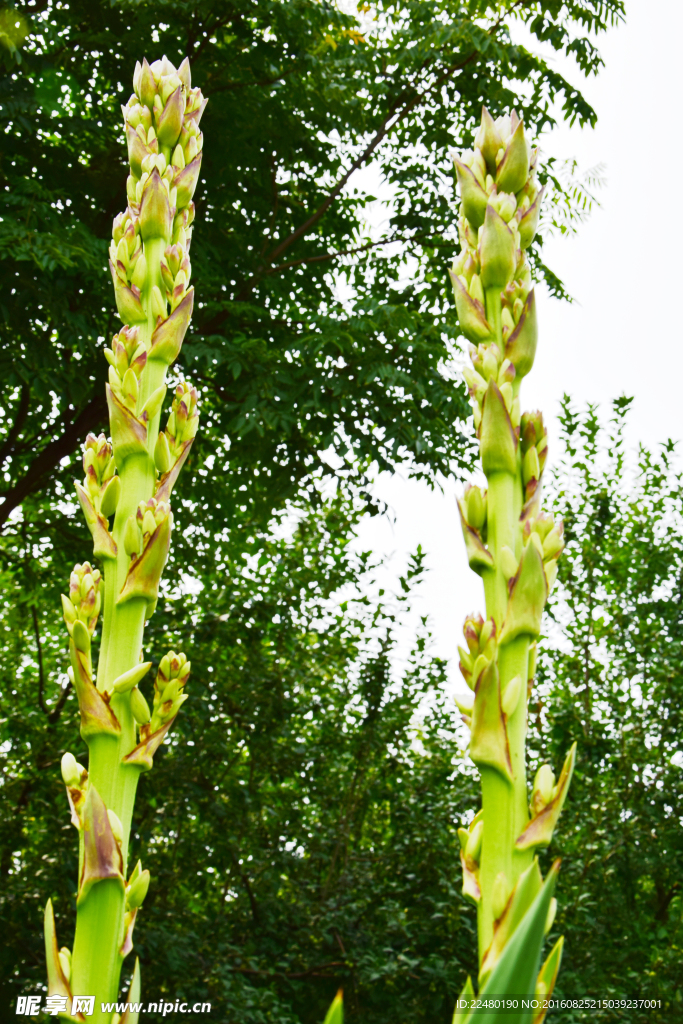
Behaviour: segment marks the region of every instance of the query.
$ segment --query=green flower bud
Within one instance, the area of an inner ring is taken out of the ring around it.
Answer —
[[[510,138],[501,159],[497,161],[496,182],[499,191],[511,193],[517,193],[523,188],[529,174],[531,155],[529,144],[525,136],[523,122],[519,121]]]
[[[534,291],[530,291],[522,308],[517,325],[506,338],[505,349],[505,354],[514,365],[518,376],[523,377],[528,374],[533,365],[536,353],[538,334],[538,326]],[[515,308],[519,300],[515,301]]]
[[[150,422],[158,415],[165,399],[167,388],[163,385],[154,391],[145,404],[141,413],[141,419],[145,422]]]
[[[475,146],[480,150],[488,168],[491,171],[495,171],[496,163],[496,155],[503,146],[503,141],[496,125],[486,107],[482,107],[482,115],[481,124],[475,140]]]
[[[475,688],[482,672],[488,667],[490,660],[486,655],[482,653],[477,658],[474,664],[472,672],[472,678]]]
[[[73,624],[71,632],[71,637],[73,641],[75,648],[82,653],[89,653],[91,645],[91,640],[89,631],[85,624],[80,620],[76,620]]]
[[[527,249],[533,240],[537,230],[540,214],[540,209],[545,189],[541,189],[536,198],[523,215],[518,219],[518,226],[520,237],[520,244],[522,249]]]
[[[155,447],[154,454],[154,460],[157,470],[162,474],[167,473],[173,464],[170,452],[167,438],[165,433],[159,433]]]
[[[107,813],[111,830],[115,840],[120,844],[123,842],[123,826],[117,814],[112,809],[107,809]]]
[[[503,711],[508,718],[513,715],[518,706],[523,687],[522,676],[515,676],[507,685],[501,696],[501,704]]]
[[[504,872],[500,872],[494,880],[491,897],[492,911],[495,920],[499,920],[502,916],[506,907],[512,890],[510,885]]]
[[[465,619],[463,630],[464,635],[470,650],[473,654],[479,653],[480,635],[484,626],[484,622],[483,617],[479,614],[475,615],[473,614]]]
[[[124,374],[120,389],[121,397],[125,404],[131,411],[136,412],[139,391],[138,378],[133,369],[129,367]]]
[[[100,508],[101,513],[105,518],[109,518],[115,512],[121,493],[121,482],[119,476],[113,476],[107,484],[102,496]]]
[[[482,844],[484,823],[482,819],[475,823],[469,834],[466,849],[466,856],[476,862],[479,860]]]
[[[80,788],[82,784],[83,776],[87,774],[83,766],[79,764],[71,753],[67,752],[62,756],[61,763],[61,772],[64,783],[67,787],[76,788]]]
[[[564,542],[563,535],[564,525],[561,523],[553,528],[548,534],[543,542],[542,549],[544,560],[551,560],[560,554],[564,548]]]
[[[59,951],[58,957],[61,970],[67,983],[70,982],[71,974],[71,951],[66,947],[62,947]]]
[[[462,203],[462,209],[465,216],[475,230],[484,223],[488,199],[487,195],[472,169],[457,158],[454,162]]]
[[[143,252],[137,260],[131,278],[131,284],[134,285],[141,290],[145,284],[147,275],[147,263]]]
[[[485,497],[482,493],[480,488],[476,486],[470,486],[466,492],[466,497],[467,519],[470,526],[479,531],[482,529],[486,520],[486,510]]]
[[[160,144],[164,146],[173,147],[177,144],[182,127],[185,102],[182,85],[179,85],[169,96],[165,103],[163,110],[158,119],[157,128],[157,136]]]
[[[515,238],[510,228],[492,206],[487,205],[483,227],[480,229],[478,250],[481,267],[481,278],[483,287],[503,289],[513,277],[516,266],[515,247]]]
[[[533,480],[538,481],[540,478],[540,465],[536,448],[533,447],[528,449],[524,457],[522,470],[523,472],[523,481],[525,485]]]
[[[141,191],[139,223],[142,237],[144,242],[156,238],[170,239],[172,228],[172,220],[168,192],[156,167],[146,181]]]
[[[458,646],[458,650],[460,659],[460,666],[461,670],[465,668],[471,676],[471,672],[474,662],[471,653],[461,646]]]
[[[141,534],[135,516],[130,516],[127,521],[124,531],[124,549],[129,556],[138,556],[141,548]]]
[[[128,692],[142,680],[149,670],[151,666],[152,662],[143,662],[119,676],[114,682],[112,686],[113,693],[124,693]]]
[[[493,618],[489,618],[483,623],[480,634],[480,646],[482,650],[491,650],[492,646],[495,641],[496,635],[496,628]]]
[[[157,318],[165,319],[167,315],[167,307],[164,299],[158,286],[154,285],[152,289],[151,300],[152,314]]]
[[[137,69],[134,78],[134,85],[135,91],[139,99],[150,108],[153,107],[156,90],[156,83],[150,67],[145,57],[138,74]]]
[[[126,889],[126,901],[127,905],[131,910],[139,908],[143,903],[148,891],[150,882],[150,871],[146,869],[140,872],[130,886]]]
[[[508,545],[501,547],[499,554],[499,564],[504,576],[508,580],[516,575],[518,567],[518,560]]]
[[[138,688],[134,687],[131,691],[131,712],[138,725],[143,725],[149,722],[151,717],[151,713],[146,699]]]
[[[493,472],[504,472],[515,474],[517,467],[517,449],[518,439],[512,424],[503,393],[491,378],[483,400],[481,425],[479,430],[482,465],[487,478]],[[507,389],[511,385],[504,385]]]
[[[65,595],[61,595],[64,619],[67,624],[68,625],[73,623],[77,617],[75,608],[71,601]]]
[[[542,764],[536,774],[533,785],[535,813],[537,813],[552,800],[555,783],[555,776],[549,764]]]
[[[195,145],[190,147],[186,153],[186,164],[174,177],[172,183],[177,190],[177,203],[178,209],[189,207],[195,192],[201,167],[202,156],[197,150],[197,141],[193,138],[189,141]]]

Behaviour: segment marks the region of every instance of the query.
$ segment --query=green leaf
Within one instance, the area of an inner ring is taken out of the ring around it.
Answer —
[[[343,1024],[343,990],[339,989],[325,1017],[324,1024]]]
[[[508,942],[502,955],[478,997],[485,1000],[486,996],[528,998],[533,997],[540,964],[546,918],[559,871],[559,861],[556,861],[550,870],[541,890]],[[462,1019],[462,1024],[475,1020],[480,1024],[500,1024],[500,1013],[494,1009],[476,1009],[467,1017]],[[506,1014],[506,1024],[531,1024],[534,1012],[531,1008],[523,1010],[520,1006],[519,1014]]]

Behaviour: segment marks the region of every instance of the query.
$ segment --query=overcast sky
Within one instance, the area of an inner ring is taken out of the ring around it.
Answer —
[[[570,306],[544,295],[539,300],[540,339],[536,365],[522,387],[522,408],[542,408],[549,426],[551,459],[558,454],[556,415],[563,392],[569,393],[577,404],[596,402],[607,412],[610,400],[624,393],[634,396],[629,442],[634,450],[639,440],[653,446],[666,438],[683,436],[681,317],[683,265],[683,204],[678,157],[683,151],[680,40],[683,36],[683,4],[678,0],[626,0],[628,22],[598,40],[606,66],[598,77],[585,83],[571,62],[554,58],[559,71],[578,85],[599,114],[596,130],[561,127],[541,140],[543,152],[560,157],[576,157],[583,170],[603,163],[607,183],[600,193],[601,206],[573,238],[560,237],[547,243],[544,256],[577,301]],[[428,552],[429,573],[416,602],[416,613],[430,615],[435,654],[452,659],[450,678],[459,690],[464,688],[456,665],[463,618],[470,610],[484,610],[481,583],[468,569],[455,504],[456,485],[448,485],[444,495],[434,494],[426,486],[395,477],[380,477],[374,490],[392,507],[396,522],[378,517],[361,524],[360,545],[387,556],[384,582],[391,586],[419,543]],[[415,623],[406,623],[406,638]]]

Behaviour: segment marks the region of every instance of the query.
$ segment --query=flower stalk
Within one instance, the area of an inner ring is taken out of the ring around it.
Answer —
[[[468,486],[458,505],[470,567],[483,578],[487,614],[467,617],[464,627],[465,646],[460,647],[460,668],[469,692],[456,700],[470,732],[470,754],[481,774],[482,806],[467,829],[459,829],[464,895],[477,906],[480,993],[492,980],[516,930],[542,897],[548,904],[544,931],[549,930],[556,905],[542,879],[535,853],[549,844],[567,793],[575,758],[575,745],[569,752],[557,782],[549,764],[539,768],[529,797],[526,775],[527,706],[535,671],[536,648],[544,607],[557,573],[557,561],[564,547],[562,524],[540,510],[541,486],[547,455],[547,439],[541,412],[521,413],[520,385],[534,364],[538,333],[536,308],[530,270],[525,254],[536,232],[543,193],[536,181],[537,151],[531,151],[521,120],[514,114],[494,121],[485,108],[473,151],[454,161],[461,198],[459,228],[461,251],[450,272],[461,330],[470,342],[471,366],[464,368],[487,487]],[[563,940],[559,940],[535,981],[537,989],[548,994],[558,970]],[[554,884],[555,866],[547,883]]]
[[[80,705],[81,735],[88,747],[88,770],[67,752],[61,763],[73,823],[79,833],[79,869],[76,929],[73,950],[58,947],[51,901],[46,907],[45,930],[49,996],[59,997],[62,1018],[85,1020],[76,997],[95,996],[92,1024],[115,1024],[119,1017],[101,1005],[118,999],[122,962],[133,947],[134,922],[151,882],[140,861],[129,871],[129,836],[139,774],[152,768],[154,754],[164,740],[184,700],[190,665],[184,654],[168,653],[159,661],[151,708],[141,686],[153,663],[143,660],[143,628],[155,610],[173,527],[171,495],[198,428],[197,391],[188,381],[177,383],[165,431],[159,429],[169,367],[177,359],[191,318],[194,294],[189,256],[194,214],[193,196],[201,165],[203,137],[198,125],[206,103],[199,89],[192,89],[188,59],[177,69],[166,59],[136,66],[133,93],[123,111],[130,166],[127,187],[128,208],[114,219],[109,265],[122,326],[104,352],[110,367],[106,391],[111,437],[88,435],[84,448],[84,480],[75,487],[101,569],[86,561],[75,566],[62,607],[69,637],[70,675]],[[92,639],[101,613],[103,622],[96,677],[92,657]],[[140,978],[137,964],[131,989],[139,992]],[[124,1024],[135,1024],[130,1010]]]

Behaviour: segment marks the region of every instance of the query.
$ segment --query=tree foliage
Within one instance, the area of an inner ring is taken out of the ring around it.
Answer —
[[[565,518],[567,546],[560,565],[560,592],[553,604],[553,618],[539,676],[535,745],[540,759],[557,762],[569,741],[578,740],[580,753],[570,799],[551,851],[563,857],[563,905],[555,929],[567,935],[566,956],[559,984],[560,994],[590,991],[605,998],[635,996],[664,1000],[670,1020],[681,1018],[683,1005],[680,969],[683,939],[683,878],[682,687],[683,486],[674,444],[670,441],[652,451],[640,446],[636,466],[627,451],[624,434],[631,399],[616,400],[609,424],[601,424],[595,407],[580,415],[565,399],[562,420],[564,454],[555,478],[556,510]],[[629,1010],[622,1015],[606,1014],[604,1020],[650,1020]]]

